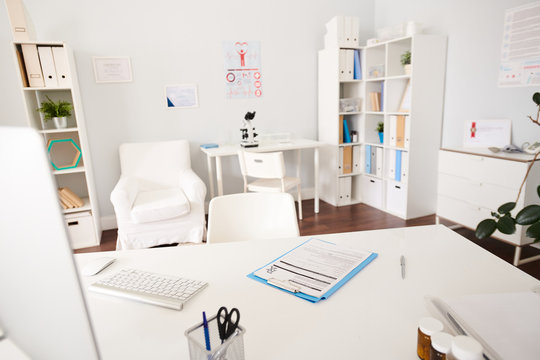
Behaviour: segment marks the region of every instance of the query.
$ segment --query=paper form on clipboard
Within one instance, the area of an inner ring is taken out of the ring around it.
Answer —
[[[376,253],[352,249],[316,239],[310,239],[302,244],[248,275],[250,278],[293,294],[306,300],[313,302],[328,298],[332,294],[357,273],[377,257]]]

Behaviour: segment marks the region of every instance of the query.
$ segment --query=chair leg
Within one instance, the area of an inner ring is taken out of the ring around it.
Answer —
[[[302,202],[301,191],[301,187],[299,184],[297,188],[298,196],[298,206],[299,216],[299,220],[301,220],[303,219],[302,210]]]

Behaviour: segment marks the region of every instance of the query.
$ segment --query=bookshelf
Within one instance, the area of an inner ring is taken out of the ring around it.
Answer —
[[[51,172],[59,188],[68,188],[82,201],[82,205],[63,209],[66,226],[74,249],[100,245],[101,231],[98,206],[93,177],[89,148],[85,129],[85,122],[72,52],[68,45],[62,42],[54,41],[42,41],[22,40],[13,42],[13,49],[14,59],[19,77],[28,123],[42,135],[51,163]],[[47,97],[54,101],[64,100],[73,105],[72,115],[67,119],[67,128],[56,128],[52,120],[45,121],[43,114],[36,110]],[[47,67],[45,59],[41,58],[38,49],[45,48],[55,55],[52,59],[52,66]],[[72,164],[74,152],[80,149],[80,161],[74,162],[75,166],[67,166],[56,170],[52,164]],[[29,58],[28,51],[32,52],[38,62],[33,64]],[[30,75],[39,80],[38,74],[42,77],[38,84],[30,82]],[[47,149],[47,145],[52,140],[56,140],[54,148]],[[46,81],[47,73],[54,70],[54,75]],[[55,82],[50,81],[56,75]]]
[[[318,122],[319,140],[327,144],[320,151],[320,196],[322,200],[336,206],[364,203],[405,219],[413,218],[435,213],[437,197],[437,154],[440,147],[446,56],[446,36],[419,34],[353,49],[359,50],[362,78],[351,82],[340,78],[340,68],[344,63],[340,56],[342,47],[327,43],[318,55],[319,94],[318,101]],[[360,98],[361,107],[356,112],[342,112],[339,106],[342,98]],[[347,143],[342,140],[342,117],[346,120],[350,131],[357,131],[358,141]],[[342,154],[347,147],[352,148],[352,172],[343,174],[343,159],[348,160]],[[406,50],[412,53],[412,70],[408,75],[399,61]],[[384,141],[380,141],[376,128],[379,122],[384,123]]]

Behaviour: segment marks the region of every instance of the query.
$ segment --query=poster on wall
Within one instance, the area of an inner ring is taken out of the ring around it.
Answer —
[[[225,73],[226,93],[226,99],[235,99],[258,98],[262,96],[261,53],[261,46],[259,41],[225,41],[223,44]]]
[[[540,86],[540,1],[505,10],[504,27],[498,83],[500,87],[517,86]]]

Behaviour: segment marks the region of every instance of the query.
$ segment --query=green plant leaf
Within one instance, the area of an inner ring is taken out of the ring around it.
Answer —
[[[537,188],[537,193],[540,198],[540,184]]]
[[[475,232],[475,236],[479,239],[484,239],[492,235],[494,231],[495,231],[497,227],[497,223],[492,219],[485,219],[478,224]]]
[[[529,225],[534,223],[540,220],[540,206],[538,205],[531,205],[524,207],[521,211],[520,210],[516,216],[516,220],[517,224],[524,225]]]
[[[535,92],[537,93],[534,93],[532,98],[533,100],[536,104],[536,105],[540,106],[540,94],[539,92]]]
[[[496,226],[499,231],[504,234],[511,234],[515,233],[516,230],[515,221],[511,216],[507,214],[499,219]]]
[[[533,238],[538,239],[540,238],[540,222],[536,222],[529,227],[526,232],[526,236],[529,237]]]
[[[498,212],[501,214],[506,214],[508,213],[515,208],[516,203],[514,202],[508,202],[502,205],[498,208]]]

